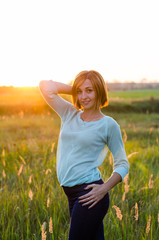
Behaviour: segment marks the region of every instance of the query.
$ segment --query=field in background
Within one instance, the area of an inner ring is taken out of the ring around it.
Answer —
[[[49,114],[53,112],[48,105],[44,102],[43,98],[40,94],[38,87],[30,88],[24,88],[0,87],[0,115],[7,115],[22,114],[26,115],[35,114]],[[116,112],[121,113],[123,112],[128,113],[132,112],[137,113],[159,113],[159,87],[158,89],[132,90],[133,91],[128,90],[124,91],[114,91],[116,92],[108,91],[109,101],[109,106],[102,111],[107,112]],[[63,96],[66,100],[71,101],[71,96]]]
[[[129,90],[123,91],[109,92],[109,96],[110,98],[121,99],[119,100],[123,99],[132,101],[133,100],[146,100],[159,99],[159,89],[142,89],[138,90]]]
[[[36,239],[38,240],[47,235],[46,239],[63,240],[67,239],[69,228],[69,216],[67,200],[62,190],[59,185],[56,174],[56,156],[57,142],[60,126],[60,120],[56,114],[47,106],[37,89],[36,95],[34,91],[28,95],[28,91],[16,93],[4,93],[0,95],[0,211],[0,239],[6,240],[11,239],[23,239],[27,240]],[[152,108],[155,100],[158,103],[159,90],[150,90],[146,92],[140,91],[128,92],[110,92],[110,108],[103,109],[103,112],[114,118],[120,124],[124,143],[130,166],[130,171],[128,176],[122,184],[118,184],[114,189],[110,191],[110,207],[104,220],[105,238],[110,240],[119,239],[125,240],[130,239],[158,239],[159,231],[159,179],[158,175],[159,163],[159,115],[156,109],[151,108],[143,110],[139,104],[137,112],[137,104],[129,113],[128,106],[131,108],[134,102],[142,102],[142,106],[148,102]],[[100,168],[103,180],[106,181],[112,173],[112,155],[109,153]]]

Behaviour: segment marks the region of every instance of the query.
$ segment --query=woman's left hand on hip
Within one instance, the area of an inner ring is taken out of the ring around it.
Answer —
[[[87,190],[91,188],[93,189],[88,193],[78,198],[80,203],[85,203],[81,205],[83,206],[90,205],[89,208],[89,209],[96,205],[106,194],[106,193],[103,188],[102,184],[91,184],[89,185],[84,189]]]

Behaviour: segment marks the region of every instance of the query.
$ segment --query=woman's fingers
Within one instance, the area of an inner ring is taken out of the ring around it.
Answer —
[[[90,207],[93,207],[97,203],[96,200],[94,198],[93,199],[91,195],[86,196],[82,200],[79,201],[79,203],[82,203],[82,206],[90,205],[90,204],[92,204]],[[92,204],[93,203],[93,204]],[[95,204],[94,203],[95,203]]]
[[[95,202],[90,206],[87,208],[89,209],[95,206],[98,202]]]
[[[86,194],[78,198],[79,199],[81,200],[89,198],[91,196],[89,192],[88,194]]]
[[[82,203],[82,206],[90,205],[89,208],[89,209],[96,205],[103,197],[103,194],[99,193],[100,187],[101,187],[100,185],[92,184],[90,185],[89,185],[84,189],[87,189],[92,188],[92,189],[89,193],[85,194],[82,196],[78,198],[80,203]]]
[[[77,199],[83,199],[91,196],[92,191],[88,192],[90,193],[85,194],[82,196]],[[86,187],[85,186],[85,190],[92,188],[93,191],[93,188],[97,185],[95,184],[91,184],[89,185]]]
[[[90,198],[88,201],[81,205],[83,206],[91,204],[93,202],[93,198],[92,201]],[[81,201],[81,203],[82,203],[82,202]]]
[[[91,184],[86,187],[83,189],[88,189],[92,188],[97,184]]]
[[[91,200],[87,202],[81,205],[84,206],[90,205],[89,207],[87,208],[89,209],[95,206],[98,202],[98,201]],[[91,204],[92,204],[91,206],[90,204]]]
[[[88,196],[85,195],[83,196],[81,197],[83,198],[78,198],[80,203],[91,201],[92,201],[91,195],[86,195]]]

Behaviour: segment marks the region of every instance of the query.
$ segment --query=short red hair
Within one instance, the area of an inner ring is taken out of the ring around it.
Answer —
[[[108,104],[108,100],[107,87],[105,82],[101,74],[96,71],[92,70],[88,71],[82,71],[78,74],[76,76],[73,83],[72,90],[72,99],[73,103],[77,109],[81,109],[81,105],[79,103],[77,96],[77,88],[82,84],[83,84],[86,79],[88,79],[90,80],[95,91],[96,97],[96,107],[97,109],[100,105],[101,108],[107,106]]]

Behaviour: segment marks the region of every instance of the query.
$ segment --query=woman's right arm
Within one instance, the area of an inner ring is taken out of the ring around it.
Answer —
[[[56,88],[57,89],[51,89],[56,92],[53,93],[55,94],[67,94],[71,95],[72,93],[72,86],[70,85],[59,82],[56,82],[51,80],[47,81],[48,80],[44,80],[40,81],[39,85],[40,89],[45,88],[49,83],[51,88],[51,83],[55,84]]]
[[[67,94],[71,95],[72,93],[72,86],[63,83],[57,82],[55,82],[51,80],[42,80],[41,82],[40,80],[39,87],[40,91],[45,100],[51,108],[55,110],[55,111],[61,118],[64,121],[67,117],[68,116],[75,111],[76,111],[75,107],[69,102],[59,96],[58,94]]]

